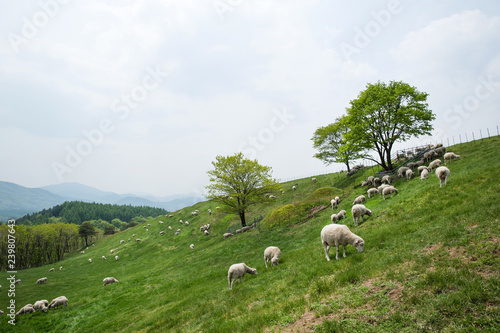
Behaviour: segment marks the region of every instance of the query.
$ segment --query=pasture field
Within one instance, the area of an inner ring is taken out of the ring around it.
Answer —
[[[400,192],[385,201],[378,195],[364,203],[374,214],[355,228],[350,211],[353,199],[367,191],[360,184],[372,170],[363,169],[349,179],[343,174],[318,175],[316,184],[308,178],[282,183],[285,194],[276,194],[276,200],[270,204],[254,207],[248,212],[247,223],[262,215],[259,227],[226,239],[222,237],[228,228],[235,229],[239,222],[238,217],[215,210],[217,203],[210,201],[201,202],[173,213],[174,217],[157,217],[145,228],[141,225],[99,240],[83,254],[71,253],[60,263],[17,272],[17,278],[23,281],[16,286],[15,299],[17,310],[26,304],[63,295],[69,299],[67,308],[18,316],[14,326],[7,323],[8,316],[0,316],[0,332],[322,332],[500,332],[500,136],[448,147],[463,158],[447,164],[452,174],[442,189],[433,171],[426,181],[399,179],[393,184]],[[359,254],[353,246],[346,246],[347,258],[335,259],[335,248],[330,250],[331,261],[327,262],[320,238],[321,229],[330,222],[330,215],[342,209],[347,210],[347,218],[339,221],[365,240],[365,251]],[[235,282],[233,290],[228,290],[227,271],[230,265],[240,262],[257,269],[259,275],[246,275],[243,283]],[[265,268],[263,250],[271,245],[280,247],[282,253],[279,266]],[[7,274],[0,272],[0,310],[6,312],[9,300]],[[343,200],[335,211],[329,205],[330,199],[337,196]],[[120,282],[103,287],[102,279],[113,276]],[[207,237],[199,229],[208,222],[212,226]],[[36,280],[42,277],[49,278],[46,284],[37,285]],[[193,210],[199,210],[199,216],[190,215]],[[176,229],[181,229],[179,236],[173,236]],[[178,221],[189,221],[189,227]]]

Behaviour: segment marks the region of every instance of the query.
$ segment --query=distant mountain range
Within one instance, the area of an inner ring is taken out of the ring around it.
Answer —
[[[11,218],[16,218],[45,209],[49,208],[67,201],[78,201],[138,206],[146,206],[163,208],[172,211],[189,206],[206,199],[202,196],[194,193],[181,195],[173,195],[162,197],[150,195],[119,194],[103,191],[89,186],[74,182],[51,185],[38,188],[29,188],[18,185],[14,183],[0,181],[0,221],[6,221]]]

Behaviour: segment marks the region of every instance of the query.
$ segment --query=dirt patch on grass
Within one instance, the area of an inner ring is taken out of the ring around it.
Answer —
[[[308,216],[311,216],[319,212],[328,208],[328,206],[322,205],[318,205],[320,206],[316,206],[311,209],[310,210],[308,214]]]
[[[467,229],[470,231],[478,227],[478,224],[473,224],[475,225],[467,226]]]
[[[442,244],[440,243],[436,243],[438,244],[433,244],[429,246],[427,246],[421,249],[422,252],[426,254],[429,254],[434,252],[441,248]]]

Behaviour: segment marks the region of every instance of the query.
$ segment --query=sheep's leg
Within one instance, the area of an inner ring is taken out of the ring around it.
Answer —
[[[267,269],[268,267],[267,262],[268,264],[268,260],[269,259],[265,258],[265,265]]]
[[[343,245],[343,257],[346,258],[345,249],[346,245]]]
[[[323,242],[323,244],[326,256],[327,261],[330,261],[329,255],[328,254],[330,247],[327,243]]]
[[[336,245],[336,260],[338,260],[339,249],[339,245]]]

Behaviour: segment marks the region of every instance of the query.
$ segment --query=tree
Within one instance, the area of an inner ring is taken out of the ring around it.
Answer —
[[[85,241],[85,246],[88,247],[88,238],[91,237],[96,236],[97,234],[97,232],[92,223],[93,222],[88,221],[87,222],[83,222],[79,227],[79,230],[78,230],[80,237],[82,237]]]
[[[105,226],[104,227],[104,235],[113,235],[115,232],[115,227],[112,225],[107,225]]]
[[[280,187],[276,180],[271,178],[272,168],[267,166],[262,166],[255,160],[245,159],[241,152],[232,156],[217,156],[216,161],[212,162],[214,169],[207,172],[210,177],[210,184],[206,186],[208,192],[207,196],[226,206],[228,211],[236,213],[240,216],[242,227],[246,226],[245,213],[249,206],[259,203],[269,201],[265,194],[278,191]]]
[[[380,162],[374,158],[367,158],[382,166],[386,170],[392,170],[391,150],[395,142],[403,142],[413,137],[417,137],[421,135],[429,135],[432,128],[431,121],[435,119],[433,112],[429,110],[426,102],[428,94],[424,92],[419,92],[416,88],[400,81],[391,81],[387,84],[379,81],[375,84],[367,84],[366,89],[359,94],[357,99],[350,101],[350,106],[347,110],[347,116],[346,120],[349,130],[346,134],[346,141],[356,143],[369,150],[375,150],[380,158]]]
[[[358,159],[366,157],[365,148],[354,142],[348,142],[346,139],[346,135],[349,131],[346,120],[346,115],[340,118],[337,118],[335,122],[324,127],[318,128],[315,132],[312,139],[313,143],[313,147],[319,151],[313,156],[319,159],[327,165],[334,163],[341,163],[345,164],[348,172],[350,171],[350,167],[349,162]]]

